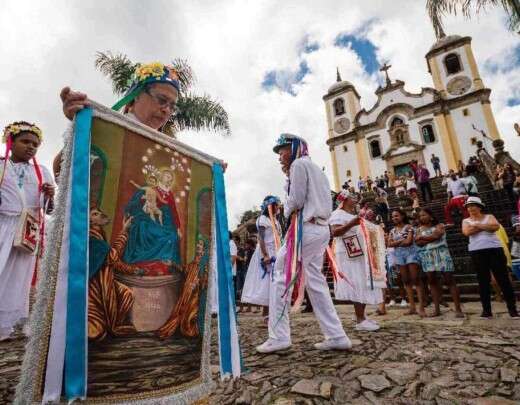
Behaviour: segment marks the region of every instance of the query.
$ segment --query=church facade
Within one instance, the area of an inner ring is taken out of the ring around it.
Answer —
[[[388,172],[395,175],[401,175],[408,171],[410,162],[414,160],[425,164],[432,174],[434,173],[431,161],[432,153],[439,157],[442,170],[456,169],[459,161],[466,163],[469,157],[475,154],[475,143],[484,138],[492,140],[500,137],[490,105],[490,89],[484,86],[471,47],[471,38],[452,35],[440,38],[426,54],[427,65],[434,87],[424,87],[418,95],[407,92],[403,80],[390,81],[386,64],[381,70],[386,73],[386,84],[376,90],[377,102],[368,110],[361,107],[359,95],[353,83],[341,80],[338,70],[337,82],[331,86],[324,98],[328,127],[328,144],[331,155],[335,190],[339,190],[345,181],[352,179],[354,185],[360,176],[374,178]]]

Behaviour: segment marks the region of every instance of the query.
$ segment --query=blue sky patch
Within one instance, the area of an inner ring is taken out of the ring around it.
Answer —
[[[316,51],[320,49],[319,43],[315,41],[311,41],[308,35],[306,35],[301,42],[299,46],[299,51],[297,52],[301,55],[302,54],[308,54]]]
[[[514,107],[518,105],[520,105],[520,97],[512,97],[514,98],[509,98],[507,101],[507,106],[510,107]]]
[[[341,48],[347,48],[351,47],[361,60],[365,70],[370,75],[371,75],[378,70],[379,66],[376,55],[377,47],[369,40],[360,36],[358,36],[346,33],[341,33],[335,38],[334,45]]]
[[[502,73],[506,73],[516,68],[520,65],[520,46],[517,46],[513,51],[511,58],[508,54],[507,60],[501,60],[497,62],[496,60],[491,58],[486,60],[483,65],[484,69],[493,74]]]
[[[296,70],[285,69],[279,70],[273,70],[266,73],[261,85],[266,90],[271,90],[275,88],[292,95],[296,97],[296,93],[294,86],[302,82],[305,77],[310,71],[310,70],[306,61],[302,61]]]

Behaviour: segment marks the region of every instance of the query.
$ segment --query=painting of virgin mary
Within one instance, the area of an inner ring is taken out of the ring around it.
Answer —
[[[125,214],[134,218],[128,234],[128,242],[123,257],[124,262],[138,267],[144,276],[158,276],[172,274],[180,265],[180,221],[172,188],[174,184],[174,173],[168,168],[164,168],[159,171],[156,182],[148,181],[146,187],[142,187],[135,192],[125,207]]]

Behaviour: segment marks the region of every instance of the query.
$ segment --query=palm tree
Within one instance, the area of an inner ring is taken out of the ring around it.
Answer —
[[[444,33],[443,29],[442,18],[445,14],[456,14],[460,10],[466,18],[470,18],[472,14],[473,10],[477,13],[490,6],[502,6],[508,16],[509,26],[509,30],[518,31],[520,28],[520,0],[427,0],[426,7],[434,27],[437,38],[443,37]]]
[[[164,131],[174,136],[178,132],[185,129],[200,131],[201,130],[209,130],[227,135],[231,133],[227,112],[220,103],[214,100],[208,95],[198,96],[189,91],[195,80],[193,72],[186,60],[180,59],[174,59],[171,65],[178,71],[180,86],[179,98],[177,104],[178,108],[176,114],[170,117],[165,127]],[[140,65],[132,62],[124,53],[114,54],[108,52],[96,52],[95,67],[100,70],[103,74],[111,79],[113,91],[116,95],[120,96],[126,92],[131,85],[133,72]]]

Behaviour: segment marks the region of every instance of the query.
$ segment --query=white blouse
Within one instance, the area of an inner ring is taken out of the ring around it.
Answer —
[[[14,163],[8,159],[4,180],[0,188],[1,194],[0,215],[20,215],[23,209],[23,201],[21,195],[24,195],[26,208],[31,209],[37,209],[40,205],[40,193],[38,193],[38,181],[34,166],[29,163]],[[52,176],[46,167],[40,165],[42,176],[42,183],[48,183],[53,184],[53,180]],[[4,160],[0,158],[0,178],[4,168]]]

